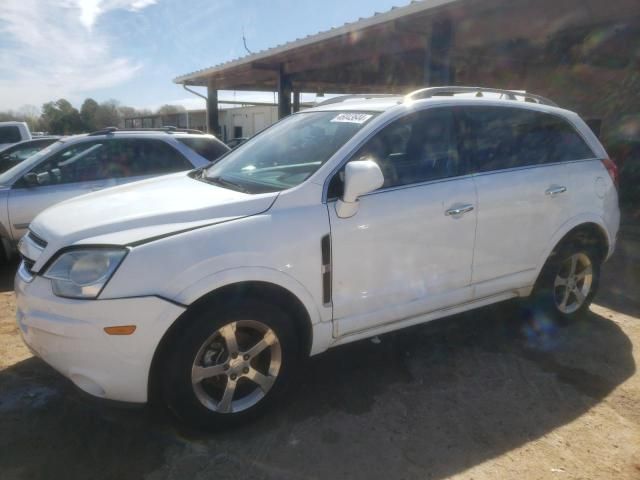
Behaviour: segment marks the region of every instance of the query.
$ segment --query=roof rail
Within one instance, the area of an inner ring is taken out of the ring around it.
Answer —
[[[89,136],[106,135],[112,134],[116,132],[154,132],[177,133],[205,134],[200,130],[185,128],[180,128],[173,126],[166,126],[155,128],[127,128],[121,129],[112,126],[90,133]]]
[[[437,96],[451,96],[462,93],[475,93],[477,97],[483,97],[485,93],[492,93],[499,94],[509,100],[517,100],[522,97],[522,101],[535,103],[552,106],[558,106],[556,103],[544,97],[537,95],[521,91],[480,87],[458,86],[444,86],[442,87],[428,87],[413,91],[405,96],[405,101],[407,101],[431,98]]]
[[[343,95],[331,98],[323,101],[314,106],[322,106],[339,103],[354,99],[365,99],[376,98],[393,97],[397,97],[397,95],[389,94],[352,94],[348,95]]]

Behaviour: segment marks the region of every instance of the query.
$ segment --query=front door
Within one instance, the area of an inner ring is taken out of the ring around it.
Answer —
[[[455,118],[450,109],[426,110],[406,116],[386,127],[369,140],[352,159],[371,158],[379,164],[385,177],[385,183],[381,189],[360,198],[358,212],[350,218],[338,218],[334,201],[327,202],[331,225],[334,331],[336,337],[407,319],[468,301],[471,297],[471,272],[477,211],[474,185],[458,155]],[[340,195],[341,172],[330,183],[329,197]]]

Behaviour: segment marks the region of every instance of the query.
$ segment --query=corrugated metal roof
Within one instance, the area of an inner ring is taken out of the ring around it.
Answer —
[[[394,7],[383,13],[376,12],[373,16],[359,19],[352,22],[348,22],[341,26],[317,33],[242,57],[237,58],[214,66],[192,72],[175,78],[173,83],[184,83],[196,79],[200,79],[227,69],[267,59],[269,57],[343,35],[348,34],[403,17],[461,1],[462,0],[415,0],[403,7]]]

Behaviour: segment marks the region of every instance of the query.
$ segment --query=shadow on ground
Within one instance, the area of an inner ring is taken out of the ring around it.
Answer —
[[[180,478],[400,478],[443,478],[528,442],[580,416],[635,372],[631,342],[616,324],[593,313],[579,323],[565,327],[541,318],[534,318],[513,302],[383,336],[379,344],[366,341],[334,349],[309,361],[297,387],[282,406],[265,419],[233,431],[207,435],[179,430],[164,413],[145,409],[124,410],[100,404],[83,397],[39,360],[29,359],[0,372],[0,464],[4,478],[131,479],[150,474],[151,479]]]

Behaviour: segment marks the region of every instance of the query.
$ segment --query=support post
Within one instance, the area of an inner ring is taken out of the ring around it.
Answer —
[[[218,92],[214,84],[210,82],[207,89],[207,129],[208,133],[220,136],[219,112],[218,101]]]
[[[281,119],[291,114],[291,94],[292,90],[290,78],[284,74],[282,67],[278,71],[278,80],[277,84],[278,90],[278,118]]]
[[[453,85],[455,82],[455,78],[451,58],[451,52],[454,40],[454,24],[447,16],[439,19],[434,20],[431,26],[431,33],[425,51],[424,74],[424,82],[426,86],[440,86]]]
[[[293,94],[293,112],[298,112],[300,109],[300,92],[297,90],[295,90]]]

